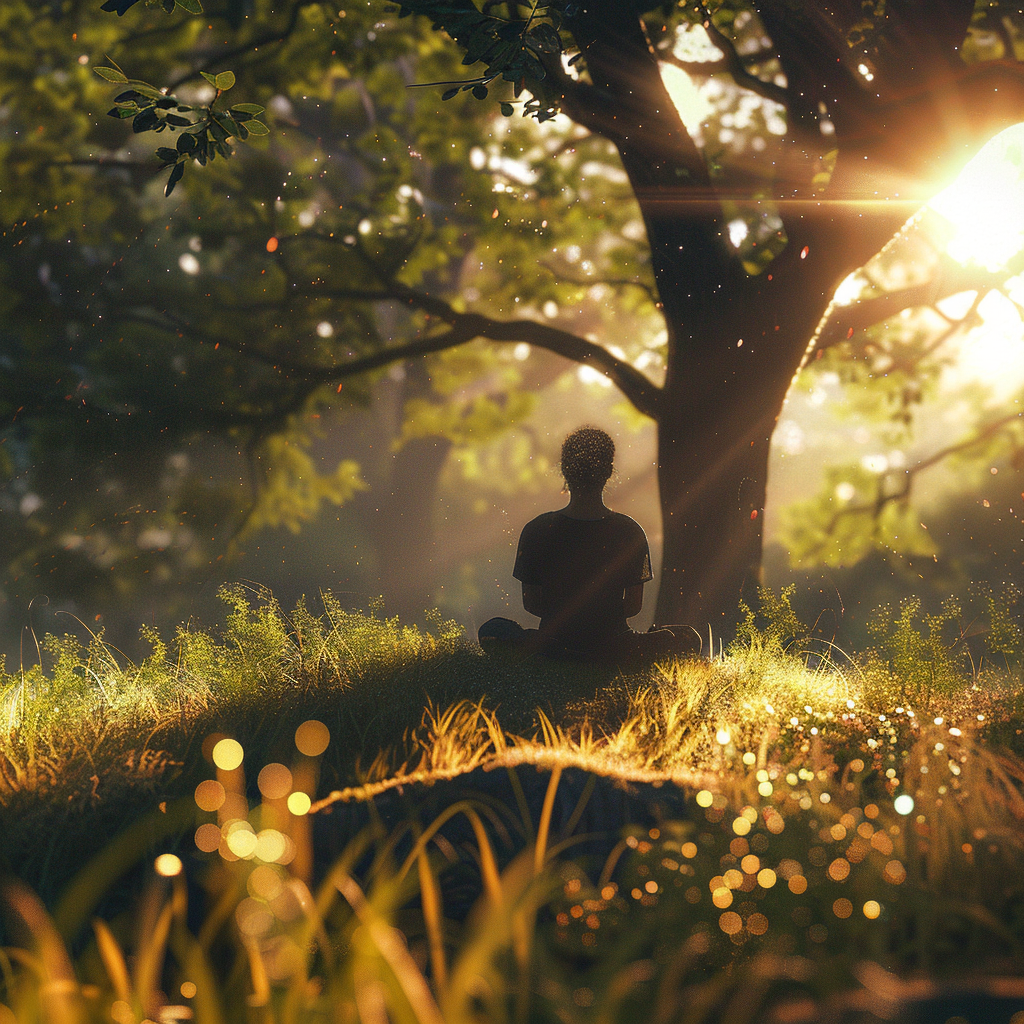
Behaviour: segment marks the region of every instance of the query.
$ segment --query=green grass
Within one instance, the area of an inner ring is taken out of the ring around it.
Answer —
[[[418,631],[372,615],[346,614],[328,594],[320,616],[301,606],[287,616],[268,596],[225,590],[229,613],[220,633],[185,629],[136,667],[94,637],[85,649],[70,638],[45,638],[47,665],[2,678],[7,734],[0,742],[0,796],[9,868],[30,885],[6,892],[30,937],[0,958],[6,1002],[18,1020],[169,1020],[184,1005],[203,1021],[363,1020],[368,1021],[750,1021],[783,1002],[795,1015],[872,986],[888,998],[907,991],[901,978],[1024,974],[1024,780],[1020,631],[1008,610],[1015,595],[982,595],[970,643],[957,606],[924,618],[912,603],[876,618],[874,648],[854,659],[805,634],[784,595],[764,594],[730,646],[714,658],[656,665],[629,675],[599,669],[485,657],[449,623]],[[334,867],[318,866],[313,815],[291,814],[262,767],[272,761],[288,789],[315,798],[314,812],[380,805]],[[152,875],[136,911],[112,902],[108,922],[81,930],[132,865],[169,848],[177,851],[193,884]],[[241,769],[212,765],[212,743],[230,734],[247,752]],[[295,733],[309,719],[326,724],[331,741],[322,753]],[[643,809],[644,826],[622,817],[621,806]]]

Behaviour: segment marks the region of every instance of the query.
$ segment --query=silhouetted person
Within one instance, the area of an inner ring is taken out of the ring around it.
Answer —
[[[564,509],[542,514],[523,527],[512,575],[521,582],[524,610],[540,617],[539,630],[524,630],[519,624],[504,618],[491,619],[479,628],[480,643],[488,650],[509,648],[583,660],[614,661],[695,652],[699,646],[695,635],[678,637],[666,628],[641,634],[631,631],[626,620],[641,612],[644,584],[652,579],[649,547],[642,527],[628,516],[610,510],[603,502],[603,489],[613,471],[614,444],[610,436],[599,428],[581,427],[566,438],[561,451],[561,470],[571,498]]]

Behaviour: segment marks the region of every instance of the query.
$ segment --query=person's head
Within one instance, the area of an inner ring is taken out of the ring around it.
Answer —
[[[569,491],[601,491],[612,474],[615,448],[612,438],[604,431],[594,427],[584,426],[572,432],[562,444],[560,465],[562,474]]]

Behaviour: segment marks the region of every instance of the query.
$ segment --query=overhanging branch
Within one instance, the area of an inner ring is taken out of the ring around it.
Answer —
[[[905,309],[934,306],[936,302],[953,295],[973,291],[982,294],[1003,284],[1010,275],[1008,271],[1002,270],[994,272],[975,266],[962,267],[950,260],[948,266],[933,279],[922,284],[892,291],[845,306],[832,305],[808,351],[808,356],[837,345],[852,335],[897,314]]]
[[[507,343],[526,343],[546,350],[583,365],[592,366],[608,377],[640,412],[657,420],[660,414],[661,389],[626,361],[618,358],[601,346],[571,333],[533,320],[522,319],[503,321],[478,313],[461,313],[443,299],[423,293],[395,282],[386,291],[373,296],[379,301],[390,299],[424,311],[451,325],[450,330],[362,357],[323,371],[326,379],[332,380],[372,370],[396,361],[449,349],[478,338]],[[354,294],[346,290],[316,289],[312,294],[322,297],[352,299]],[[359,297],[368,298],[365,292]]]

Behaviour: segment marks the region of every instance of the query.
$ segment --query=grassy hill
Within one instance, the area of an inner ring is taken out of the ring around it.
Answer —
[[[3,961],[5,1002],[19,1020],[199,1020],[531,1021],[807,1019],[861,1002],[887,1012],[922,994],[953,999],[943,986],[971,979],[975,1006],[1014,1006],[1005,976],[1024,973],[1024,819],[1020,639],[1010,600],[981,595],[987,650],[964,640],[958,607],[924,618],[912,603],[877,616],[874,649],[853,659],[806,634],[783,596],[767,594],[729,647],[712,658],[657,665],[635,672],[486,656],[448,623],[420,631],[380,617],[344,612],[328,594],[318,615],[301,605],[286,615],[270,596],[226,589],[228,612],[223,630],[181,629],[170,644],[151,634],[151,656],[134,666],[102,642],[46,637],[42,665],[1,677],[0,818],[12,952]]]

